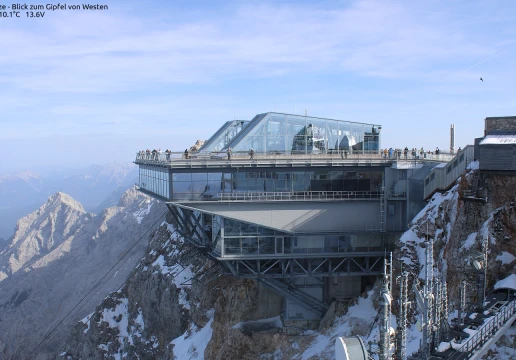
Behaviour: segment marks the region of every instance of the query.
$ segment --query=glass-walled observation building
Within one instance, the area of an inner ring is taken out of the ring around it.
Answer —
[[[391,167],[391,161],[380,156],[380,125],[268,112],[256,115],[251,121],[241,120],[228,121],[208,139],[199,151],[189,154],[138,155],[140,190],[165,202],[171,214],[175,229],[202,253],[221,266],[224,272],[246,278],[256,279],[283,297],[283,320],[302,322],[294,326],[317,328],[319,320],[333,299],[359,295],[367,281],[362,279],[382,274],[384,253],[393,248],[394,240],[405,228],[407,207],[403,196],[391,197],[385,190],[404,186],[405,174]],[[230,147],[234,156],[230,158],[226,152]],[[249,150],[257,154],[252,160]]]
[[[228,122],[201,148],[199,152],[226,151],[229,147],[234,152],[247,152],[252,149],[257,153],[276,154],[323,154],[347,151],[351,154],[355,151],[374,153],[380,152],[380,125],[354,122],[270,112],[256,115],[250,122],[236,120],[232,122]]]

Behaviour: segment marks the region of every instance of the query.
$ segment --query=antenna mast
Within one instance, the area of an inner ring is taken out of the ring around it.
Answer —
[[[453,154],[454,152],[454,124],[451,124],[450,131],[450,153]]]
[[[407,342],[406,338],[407,334],[407,328],[408,308],[409,304],[407,290],[408,292],[408,273],[403,271],[403,263],[401,263],[400,272],[402,275],[397,278],[400,288],[399,311],[397,319],[397,338],[396,355],[396,359],[403,360],[407,360],[406,348]]]
[[[379,350],[379,360],[390,360],[392,355],[391,351],[392,347],[390,334],[391,330],[390,320],[391,312],[391,306],[392,298],[391,293],[392,271],[392,252],[390,255],[390,261],[389,263],[385,257],[384,264],[384,276],[379,304],[380,306],[380,325],[379,329],[380,333]]]

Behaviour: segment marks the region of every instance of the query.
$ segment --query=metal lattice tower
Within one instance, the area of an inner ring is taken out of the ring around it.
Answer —
[[[487,236],[483,241],[482,248],[483,246],[483,250],[484,264],[483,263],[484,271],[483,292],[482,303],[483,301],[482,305],[483,307],[486,300],[487,277],[488,262],[489,244],[489,237]]]
[[[442,305],[444,321],[447,321],[449,312],[448,309],[448,301],[447,286],[447,282],[445,281],[443,281],[442,290],[442,296],[441,294],[442,301]]]
[[[402,275],[397,278],[397,283],[399,283],[400,289],[400,298],[398,302],[399,306],[399,311],[397,319],[397,330],[396,337],[397,341],[396,348],[396,359],[403,360],[407,359],[406,349],[407,343],[407,329],[408,307],[410,303],[408,300],[408,273],[401,271]],[[402,265],[401,268],[402,271]]]
[[[455,133],[454,124],[451,124],[450,131],[450,153],[454,154],[454,137]]]
[[[459,299],[458,320],[458,326],[459,330],[462,328],[463,324],[463,318],[465,314],[466,296],[466,281],[462,280],[459,286]]]
[[[432,339],[432,330],[434,314],[433,309],[433,302],[434,298],[433,293],[433,266],[434,262],[433,257],[433,240],[430,240],[427,244],[426,250],[425,279],[425,283],[421,291],[415,282],[413,286],[416,296],[417,303],[422,315],[422,324],[421,322],[423,337],[420,352],[423,358],[428,358],[430,346]]]
[[[384,274],[381,295],[379,304],[380,306],[380,323],[379,330],[380,334],[379,349],[379,360],[390,360],[392,357],[392,347],[390,333],[391,326],[390,322],[392,295],[391,297],[392,277],[392,253],[391,253],[389,262],[385,258],[384,267]]]
[[[432,337],[433,337],[432,341],[434,349],[438,347],[441,341],[441,329],[442,311],[441,282],[438,280],[434,280],[434,299],[432,327],[433,329]]]

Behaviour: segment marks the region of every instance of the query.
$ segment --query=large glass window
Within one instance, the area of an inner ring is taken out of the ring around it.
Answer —
[[[216,200],[223,196],[227,198],[227,194],[251,194],[264,197],[264,193],[278,192],[293,193],[316,192],[380,192],[383,185],[383,173],[379,171],[333,171],[316,169],[309,171],[287,171],[283,169],[279,171],[240,171],[232,173],[204,173],[174,174],[173,191],[172,200]],[[167,180],[168,174],[162,173],[156,174],[142,168],[140,172],[140,183],[142,187],[169,198],[169,184]]]
[[[257,153],[313,154],[330,153],[342,150],[347,150],[351,153],[356,152],[378,152],[380,147],[379,125],[358,123],[296,115],[289,115],[274,113],[269,113],[259,119],[245,135],[237,138],[230,145],[235,152],[246,152],[252,149]]]
[[[160,169],[150,168],[144,166],[140,166],[139,171],[139,186],[143,189],[147,190],[163,197],[168,198],[170,197],[169,190],[169,184],[170,186],[169,178],[169,174],[168,170],[164,169]]]

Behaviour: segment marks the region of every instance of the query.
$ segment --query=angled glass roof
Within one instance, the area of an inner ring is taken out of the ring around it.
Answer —
[[[250,122],[247,120],[233,120],[225,123],[213,136],[209,138],[199,150],[199,152],[216,152],[225,149],[230,142],[244,129],[245,129]]]
[[[357,150],[379,151],[380,147],[380,125],[354,122],[270,112],[256,115],[246,127],[229,143],[221,150],[225,150],[229,147],[235,152],[247,152],[252,149],[257,153],[300,154],[328,153],[346,150],[350,152]]]

